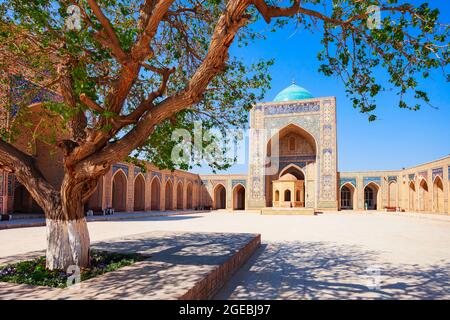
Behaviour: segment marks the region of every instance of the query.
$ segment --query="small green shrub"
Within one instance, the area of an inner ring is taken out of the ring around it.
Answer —
[[[46,260],[45,255],[31,260],[24,261],[4,266],[0,266],[0,282],[9,282],[41,286],[45,286],[59,288],[66,288],[68,277],[72,275],[63,270],[50,270],[46,269]],[[137,253],[127,254],[102,251],[92,250],[90,256],[90,267],[81,270],[80,277],[82,282],[108,272],[116,270],[123,267],[148,258],[148,257]]]

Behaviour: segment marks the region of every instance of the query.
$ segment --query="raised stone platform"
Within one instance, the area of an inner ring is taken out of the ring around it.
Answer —
[[[173,232],[150,232],[92,244],[92,248],[100,250],[106,250],[114,252],[135,252],[150,255],[149,259],[122,268],[83,282],[76,286],[64,289],[51,288],[0,282],[0,299],[146,299],[210,299],[248,259],[261,244],[260,234],[234,233],[195,233]],[[14,259],[3,259],[3,263],[7,261],[13,263]]]
[[[312,208],[278,208],[271,207],[267,208],[261,209],[261,214],[264,215],[315,215],[315,210]]]

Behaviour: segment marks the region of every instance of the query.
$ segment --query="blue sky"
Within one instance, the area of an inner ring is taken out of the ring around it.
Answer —
[[[268,38],[257,42],[246,48],[232,48],[232,52],[250,62],[263,59],[275,58],[275,64],[270,70],[272,78],[271,89],[264,100],[271,101],[279,91],[290,85],[292,79],[295,78],[297,84],[306,88],[316,97],[327,96],[336,96],[337,106],[338,171],[378,170],[401,169],[437,159],[450,154],[450,84],[446,82],[440,73],[433,74],[426,81],[421,81],[422,89],[428,92],[435,109],[425,105],[418,112],[398,108],[398,98],[395,92],[384,92],[377,102],[376,114],[378,118],[375,122],[368,122],[367,116],[352,108],[351,102],[345,95],[344,84],[334,77],[326,77],[318,73],[319,62],[316,57],[321,47],[319,33],[313,34],[303,30],[297,30],[293,27],[287,27],[274,33],[266,32],[267,26],[262,23],[256,25],[257,30],[267,33]],[[431,1],[431,6],[437,6],[441,11],[441,22],[450,23],[450,8],[446,0]],[[247,173],[247,163],[234,165],[227,173]],[[199,173],[210,173],[209,168],[203,167],[192,170]]]

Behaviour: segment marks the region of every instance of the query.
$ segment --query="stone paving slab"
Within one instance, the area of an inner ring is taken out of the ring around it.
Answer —
[[[30,260],[35,258],[39,256],[45,255],[45,250],[37,250],[39,251],[34,251],[16,255],[4,257],[0,257],[0,266],[3,265],[14,263],[26,260]]]
[[[450,222],[450,213],[423,212],[388,212],[380,210],[349,210],[333,211],[329,211],[323,210],[319,215],[331,215],[329,214],[338,215],[374,215],[389,216],[411,218],[416,218],[430,220],[441,221],[445,221]]]
[[[312,215],[312,216],[316,215],[315,210],[316,209],[310,208],[281,208],[274,207],[270,208],[262,209],[261,212],[262,215]]]
[[[261,244],[260,234],[236,233],[194,233],[157,231],[118,238],[93,244],[92,248],[124,253],[133,252],[150,255],[149,259],[122,268],[83,282],[76,286],[65,289],[52,288],[0,282],[0,299],[207,299],[212,298],[226,282],[248,259],[257,249]],[[1,264],[5,261],[13,262],[18,256],[7,259],[2,259]],[[35,257],[40,252],[34,252]]]
[[[200,213],[211,212],[208,210],[184,210],[182,211],[161,211],[137,212],[133,213],[119,212],[112,215],[90,216],[86,217],[88,222],[101,221],[117,221],[124,220],[137,219],[151,217],[162,217],[169,216],[186,215],[196,213]],[[45,218],[41,218],[19,219],[7,221],[0,221],[0,230],[7,229],[33,227],[46,226]]]

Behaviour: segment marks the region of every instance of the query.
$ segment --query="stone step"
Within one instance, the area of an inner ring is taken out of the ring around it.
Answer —
[[[261,214],[264,215],[314,215],[316,214],[314,208],[263,208],[265,209],[261,209]]]

